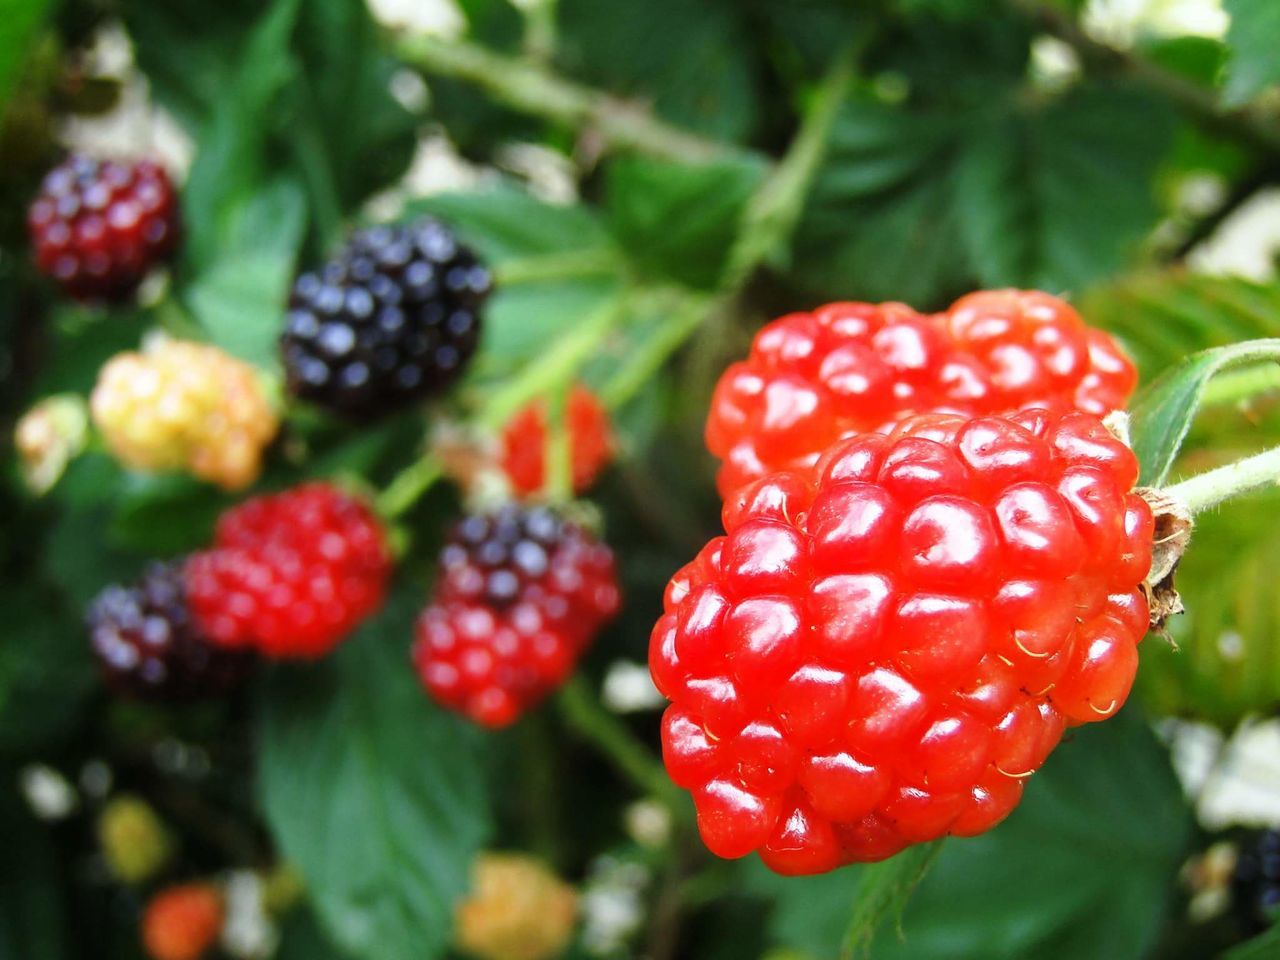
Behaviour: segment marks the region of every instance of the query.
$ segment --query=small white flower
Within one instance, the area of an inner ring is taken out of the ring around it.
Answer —
[[[665,701],[654,685],[647,666],[629,661],[618,661],[611,665],[604,679],[602,698],[606,707],[615,713],[625,713],[661,708]]]
[[[34,764],[23,769],[20,774],[20,787],[31,809],[40,819],[52,821],[64,819],[78,807],[79,800],[76,790],[61,773],[46,765]]]

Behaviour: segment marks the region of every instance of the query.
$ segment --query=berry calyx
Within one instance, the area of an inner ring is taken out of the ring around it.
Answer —
[[[620,598],[611,549],[548,508],[507,505],[492,513],[469,515],[456,526],[441,554],[439,577],[432,600],[418,620],[413,658],[424,685],[436,700],[487,727],[506,726],[564,682],[602,626],[619,610]]]
[[[38,268],[60,285],[69,296],[82,300],[122,300],[131,296],[153,266],[170,258],[176,250],[180,232],[178,199],[165,169],[150,160],[133,163],[105,161],[76,154],[49,172],[28,211],[28,230]]]
[[[167,888],[156,894],[147,904],[142,921],[142,941],[147,954],[153,960],[200,960],[214,945],[220,934],[224,917],[222,897],[217,889],[209,884],[197,883]]]
[[[317,482],[247,501],[225,513],[218,521],[213,547],[190,557],[185,572],[189,602],[195,622],[215,643],[234,648],[252,648],[271,658],[315,658],[326,654],[381,604],[393,565],[383,527],[366,504],[331,485]]]
[[[288,387],[293,394],[338,414],[360,418],[391,413],[444,390],[458,378],[479,343],[482,307],[492,287],[490,274],[470,249],[459,243],[451,230],[435,219],[425,218],[408,225],[378,226],[354,234],[344,251],[317,271],[302,273],[294,283],[280,346]]]
[[[187,699],[225,695],[241,685],[251,670],[255,659],[247,651],[231,650],[212,644],[194,624],[188,607],[182,562],[154,563],[135,584],[107,586],[90,605],[86,618],[93,652],[110,687],[118,692],[143,699]]]
[[[885,434],[866,434],[835,443],[810,471],[773,473],[740,491],[724,505],[725,531],[671,579],[649,649],[652,678],[671,703],[663,722],[664,760],[674,782],[692,792],[703,837],[711,851],[729,858],[757,851],[779,873],[818,873],[846,863],[884,859],[906,846],[950,834],[968,836],[989,830],[1016,806],[1024,784],[1070,726],[1112,717],[1128,696],[1150,611],[1142,588],[1152,559],[1152,510],[1132,489],[1139,472],[1134,454],[1091,415],[1033,410],[1007,417],[915,416]]]
[[[1054,296],[1034,291],[1001,290],[975,293],[958,300],[946,313],[928,317],[902,304],[833,303],[808,313],[789,314],[765,326],[755,337],[748,359],[731,365],[719,379],[706,425],[706,443],[723,462],[717,480],[723,497],[769,472],[812,466],[823,449],[838,439],[863,432],[884,431],[907,416],[929,412],[955,412],[970,415],[1001,414],[1037,407],[1064,412],[1076,410],[1100,416],[1123,406],[1136,385],[1136,369],[1107,333],[1087,327],[1072,306]]]
[[[473,866],[471,894],[456,907],[456,944],[463,952],[480,960],[548,960],[562,955],[572,937],[577,915],[577,897],[575,891],[539,861],[531,857],[517,854],[484,853],[480,855]]]
[[[253,484],[261,470],[263,450],[275,436],[280,422],[255,368],[210,345],[160,338],[150,341],[142,352],[126,352],[113,357],[101,370],[90,403],[93,420],[113,455],[127,466],[144,471],[181,470],[232,491]]]
[[[613,449],[608,412],[592,392],[582,385],[574,385],[564,406],[571,447],[573,491],[581,494],[588,489],[611,458]],[[528,496],[542,491],[546,482],[545,469],[547,438],[546,404],[536,400],[520,410],[504,427],[502,437],[503,450],[502,465],[517,493]]]

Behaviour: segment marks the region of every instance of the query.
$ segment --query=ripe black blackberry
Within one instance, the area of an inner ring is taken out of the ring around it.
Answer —
[[[445,590],[458,596],[495,607],[504,607],[517,599],[525,582],[537,582],[546,575],[551,565],[551,557],[564,542],[574,543],[582,537],[577,528],[569,526],[553,511],[542,506],[526,507],[508,504],[494,512],[468,515],[455,526],[451,537],[440,555]]]
[[[1280,830],[1267,830],[1243,843],[1232,878],[1232,900],[1235,911],[1246,931],[1251,934],[1258,933],[1272,925],[1280,908]]]
[[[435,219],[425,218],[408,225],[379,226],[356,232],[344,250],[321,269],[299,275],[292,290],[281,346],[288,387],[293,394],[332,411],[356,418],[391,412],[444,390],[456,379],[478,344],[481,324],[480,311],[491,289],[491,276],[472,251],[459,243],[450,229]]]
[[[184,699],[219,696],[230,692],[245,680],[254,661],[253,655],[239,650],[224,649],[211,644],[193,623],[187,604],[182,562],[154,563],[135,584],[107,586],[91,603],[86,618],[93,651],[109,684],[116,692],[144,699]]]

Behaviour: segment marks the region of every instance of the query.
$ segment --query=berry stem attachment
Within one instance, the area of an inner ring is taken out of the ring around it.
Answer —
[[[587,681],[581,675],[575,675],[560,690],[557,700],[560,713],[566,724],[585,741],[595,746],[623,774],[639,789],[662,800],[679,816],[684,816],[686,811],[680,793],[670,780],[661,764],[643,743],[636,739],[618,717],[606,710],[593,693]]]
[[[1280,448],[1275,448],[1203,473],[1166,488],[1164,492],[1182,502],[1193,516],[1237,496],[1280,483]]]
[[[374,505],[377,512],[385,519],[394,519],[402,515],[444,475],[443,466],[435,456],[429,454],[420,458],[395,477],[392,481],[377,497]]]

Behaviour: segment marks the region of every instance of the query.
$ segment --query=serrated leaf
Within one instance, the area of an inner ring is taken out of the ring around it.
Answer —
[[[612,4],[589,0],[560,0],[557,5],[558,41],[557,57],[566,73],[628,97],[651,103],[667,120],[728,141],[745,139],[754,127],[758,106],[751,37],[735,0],[651,0],[642,4]]]
[[[1165,482],[1199,408],[1204,390],[1212,377],[1229,368],[1266,362],[1280,362],[1280,338],[1250,341],[1200,352],[1167,371],[1141,391],[1131,408],[1132,445],[1142,467],[1140,482],[1148,486],[1159,486]]]
[[[743,156],[695,166],[637,157],[616,159],[608,169],[608,218],[612,233],[640,268],[663,278],[706,289],[714,287],[721,277],[744,207],[764,176],[765,165],[758,157]]]
[[[481,767],[482,744],[474,729],[434,705],[418,685],[407,660],[417,588],[411,586],[386,610],[364,626],[326,663],[280,670],[270,679],[262,709],[259,785],[266,817],[286,859],[300,871],[320,920],[337,945],[354,956],[371,960],[422,960],[439,955],[450,940],[453,903],[466,891],[471,861],[491,829]]]
[[[901,937],[886,918],[872,946],[875,960],[1081,960],[1126,960],[1147,955],[1159,935],[1176,882],[1176,872],[1191,842],[1192,822],[1166,754],[1141,718],[1129,710],[1108,721],[1079,728],[1028,782],[1023,801],[1006,822],[978,838],[948,840],[903,912]],[[850,868],[814,878],[777,878],[760,871],[749,874],[750,886],[777,897],[770,924],[778,944],[802,950],[813,960],[835,960],[860,868]]]
[[[1223,98],[1228,105],[1238,106],[1246,102],[1266,87],[1280,83],[1280,59],[1275,55],[1280,46],[1280,6],[1271,0],[1224,0],[1224,8],[1231,18],[1226,40],[1231,52]]]

